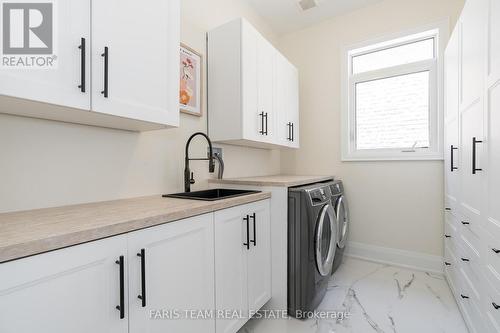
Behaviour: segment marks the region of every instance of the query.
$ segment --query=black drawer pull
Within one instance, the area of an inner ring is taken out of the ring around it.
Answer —
[[[483,143],[483,141],[477,140],[476,137],[473,137],[472,148],[472,174],[476,175],[477,171],[484,171],[480,168],[477,168],[477,157],[476,159],[477,151],[477,144],[479,143]]]
[[[257,234],[256,229],[256,213],[253,213],[250,217],[253,221],[253,240],[249,241],[255,246],[256,246],[256,232]]]
[[[470,260],[466,258],[462,258],[460,259],[464,262],[470,262]]]
[[[458,170],[458,167],[455,167],[454,164],[454,151],[459,149],[453,145],[451,145],[451,172],[455,172],[453,171]]]
[[[470,222],[465,221],[461,221],[462,224],[465,225],[470,225]]]
[[[492,251],[497,254],[499,254],[500,252],[500,250],[495,248],[493,248]]]
[[[265,124],[264,122],[265,114],[266,113],[262,112],[258,115],[261,117],[261,130],[259,130],[259,134],[264,135],[265,135]]]
[[[268,114],[266,111],[265,116],[265,134],[267,137],[268,133]]]
[[[493,306],[496,310],[500,309],[500,305],[497,305],[497,304],[493,302],[492,304]]]
[[[449,235],[445,235],[445,238],[451,238],[453,236]]]
[[[138,300],[139,298],[142,302],[142,307],[146,307],[146,258],[145,249],[141,249],[141,252],[136,255],[141,258],[141,295],[138,295]]]
[[[451,211],[453,209],[449,208],[445,208],[446,211]]]
[[[124,256],[120,256],[118,261],[114,262],[119,265],[119,271],[120,291],[120,304],[116,306],[116,309],[119,310],[120,314],[120,319],[124,319],[125,317],[125,296],[124,275]]]
[[[79,86],[78,87],[82,93],[86,93],[86,40],[85,38],[81,38],[81,43],[79,47],[81,55],[81,81]]]
[[[251,249],[250,248],[250,243],[249,226],[249,219],[250,219],[249,215],[245,215],[247,216],[242,219],[246,222],[246,243],[243,243],[243,245],[247,247],[247,250]]]
[[[104,57],[104,88],[101,92],[101,94],[103,94],[105,98],[108,98],[108,83],[109,79],[108,75],[109,69],[109,52],[108,47],[105,47],[104,49],[104,53],[101,54],[102,57]]]
[[[292,131],[291,141],[294,142],[294,123],[291,123],[291,127]]]
[[[451,263],[447,262],[443,263],[447,266],[451,266]]]
[[[465,299],[469,299],[469,297],[462,294],[461,293],[461,298]]]

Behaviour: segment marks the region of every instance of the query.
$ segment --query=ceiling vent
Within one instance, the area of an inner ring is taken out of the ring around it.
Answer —
[[[314,8],[317,6],[317,1],[315,0],[300,0],[298,3],[301,9],[304,11]]]

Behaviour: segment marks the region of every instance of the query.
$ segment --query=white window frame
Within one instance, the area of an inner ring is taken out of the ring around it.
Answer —
[[[341,139],[342,161],[406,160],[443,160],[443,140],[444,78],[444,53],[449,34],[449,21],[445,20],[440,22],[408,31],[390,35],[349,46],[343,47],[341,53],[342,65],[341,72]],[[364,82],[420,72],[429,71],[430,75],[430,108],[429,112],[430,136],[430,144],[429,148],[401,149],[384,149],[356,150],[356,125],[355,94],[356,84]],[[353,74],[352,65],[352,58],[363,54],[370,53],[428,39],[434,37],[435,45],[435,59],[421,61],[357,74]],[[425,34],[431,30],[433,34]]]

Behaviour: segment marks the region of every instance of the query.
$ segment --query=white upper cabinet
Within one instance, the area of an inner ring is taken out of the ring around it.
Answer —
[[[92,11],[92,25],[93,29],[92,44],[92,109],[97,112],[155,123],[178,125],[179,120],[178,109],[178,75],[173,75],[179,71],[179,16],[180,6],[179,1],[152,0],[145,3],[140,1],[107,0],[93,2]]]
[[[275,83],[275,108],[278,115],[276,126],[276,136],[282,145],[295,148],[299,148],[299,98],[298,94],[299,88],[298,70],[281,54],[277,55],[274,85]]]
[[[54,22],[54,52],[57,57],[57,67],[40,69],[1,69],[0,92],[1,103],[0,112],[24,116],[105,127],[139,131],[179,126],[179,110],[178,103],[179,81],[180,0],[153,0],[148,2],[111,0],[95,1],[87,0],[57,1],[53,8]]]
[[[74,0],[70,1],[57,1],[57,17],[55,21],[59,27],[54,35],[53,53],[57,55],[56,68],[41,68],[37,69],[27,68],[0,68],[0,95],[25,99],[88,110],[90,110],[90,0]],[[9,110],[0,110],[1,113]]]
[[[264,148],[283,147],[298,147],[299,126],[298,121],[298,77],[296,68],[292,65],[253,27],[243,19],[237,19],[209,32],[208,58],[209,106],[209,127],[213,141]],[[292,126],[294,128],[296,141],[292,141]]]

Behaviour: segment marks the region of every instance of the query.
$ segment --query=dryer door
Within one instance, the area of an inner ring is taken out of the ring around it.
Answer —
[[[337,246],[338,228],[337,226],[335,212],[333,208],[330,204],[326,204],[321,210],[316,224],[315,243],[315,252],[317,268],[321,276],[326,276],[331,274],[336,250]]]
[[[339,196],[341,197],[337,200],[336,207],[336,213],[338,229],[338,241],[337,246],[341,249],[345,247],[346,242],[349,228],[349,215],[348,206],[346,200],[344,196]]]

